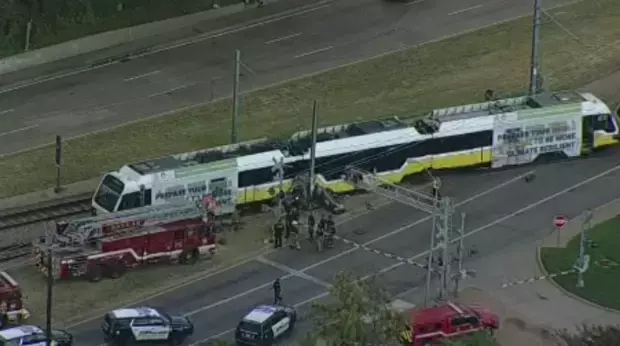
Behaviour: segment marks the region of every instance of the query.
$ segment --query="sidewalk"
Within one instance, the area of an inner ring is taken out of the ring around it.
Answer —
[[[497,335],[503,345],[513,345],[510,340],[524,344],[524,337],[535,338],[535,343],[527,342],[531,345],[556,345],[549,339],[554,329],[564,329],[575,330],[576,326],[583,324],[620,324],[620,313],[604,309],[575,296],[566,293],[548,279],[501,289],[501,284],[548,274],[541,270],[537,254],[539,246],[557,246],[557,234],[554,232],[543,239],[514,246],[506,251],[471,263],[479,273],[485,273],[477,278],[466,281],[467,288],[463,290],[463,299],[470,303],[479,303],[490,307],[502,317],[504,332]],[[620,198],[598,208],[593,213],[593,224],[600,223],[620,214]],[[562,231],[560,239],[560,246],[564,246],[573,237],[579,234],[582,216],[570,221]],[[502,340],[502,334],[506,341]]]

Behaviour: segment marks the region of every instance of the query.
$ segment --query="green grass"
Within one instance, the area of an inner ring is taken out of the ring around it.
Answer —
[[[595,226],[589,233],[589,238],[595,242],[598,247],[587,249],[587,253],[591,256],[590,267],[584,275],[585,287],[581,288],[576,287],[577,280],[576,275],[559,276],[554,279],[557,283],[570,292],[588,300],[609,308],[620,310],[620,262],[620,255],[617,251],[620,247],[620,216]],[[565,248],[541,248],[541,260],[546,270],[551,273],[570,269],[574,265],[579,253],[579,235],[570,241]]]
[[[422,114],[434,108],[481,101],[485,89],[491,88],[505,95],[524,94],[527,84],[530,49],[530,17],[375,59],[344,67],[244,95],[244,111],[241,129],[242,139],[286,135],[300,129],[308,129],[313,98],[321,102],[320,125],[341,123],[397,115],[402,116]],[[96,177],[103,171],[117,168],[127,162],[225,144],[229,139],[230,99],[183,111],[177,114],[132,124],[112,130],[68,141],[65,146],[64,183]],[[550,11],[582,41],[576,42],[555,24],[546,21],[543,26],[543,70],[552,89],[577,87],[620,68],[620,1],[614,0],[587,1]],[[0,182],[0,197],[15,195],[53,186],[55,173],[53,147],[46,147],[0,160],[0,176],[11,177]]]

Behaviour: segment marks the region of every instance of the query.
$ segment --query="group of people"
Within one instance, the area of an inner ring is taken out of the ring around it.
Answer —
[[[285,216],[276,221],[273,227],[273,233],[274,247],[279,248],[283,246],[283,238],[288,240],[290,248],[298,250],[301,250],[300,237],[300,229],[301,228],[299,207],[295,206],[285,207]],[[324,246],[329,247],[333,247],[334,243],[334,238],[336,231],[332,214],[328,215],[323,214],[317,224],[313,211],[307,215],[307,221],[306,225],[308,234],[308,240],[316,246],[317,251],[321,252]]]

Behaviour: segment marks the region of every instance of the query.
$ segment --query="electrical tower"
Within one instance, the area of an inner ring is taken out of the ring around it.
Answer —
[[[462,268],[463,255],[464,219],[456,237],[453,229],[452,218],[455,211],[452,199],[448,198],[438,198],[438,194],[433,196],[416,191],[385,181],[373,173],[366,172],[357,168],[349,167],[346,171],[348,179],[358,188],[386,197],[430,214],[432,218],[432,231],[426,267],[427,273],[426,282],[425,307],[430,300],[432,277],[433,273],[439,273],[439,289],[436,299],[441,300],[448,299],[449,289],[453,279],[458,286],[458,282],[468,271]],[[454,261],[458,262],[459,271],[455,276],[451,276],[450,264]],[[459,246],[456,256],[451,255],[449,246],[458,240]],[[430,175],[434,183],[438,182],[438,179]]]

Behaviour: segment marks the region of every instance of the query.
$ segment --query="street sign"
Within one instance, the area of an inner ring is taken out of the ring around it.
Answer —
[[[554,217],[553,222],[555,228],[560,229],[564,227],[568,222],[568,218],[565,216],[559,215]]]

